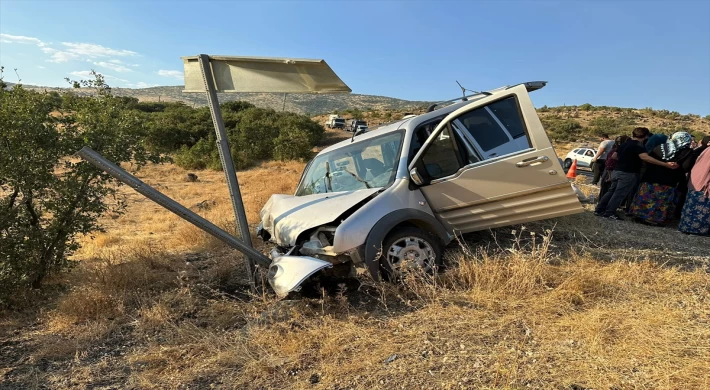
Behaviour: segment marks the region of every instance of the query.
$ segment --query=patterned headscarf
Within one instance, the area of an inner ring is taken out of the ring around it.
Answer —
[[[689,133],[685,132],[676,132],[671,136],[670,140],[661,146],[662,155],[662,159],[665,161],[672,159],[678,151],[687,148],[689,148],[692,141],[692,137]]]

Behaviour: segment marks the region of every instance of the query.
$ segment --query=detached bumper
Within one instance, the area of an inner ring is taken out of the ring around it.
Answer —
[[[268,273],[268,281],[271,286],[278,296],[283,297],[292,291],[298,291],[302,283],[312,275],[322,269],[332,267],[331,263],[318,259],[306,256],[301,256],[281,255],[283,256],[274,257]]]

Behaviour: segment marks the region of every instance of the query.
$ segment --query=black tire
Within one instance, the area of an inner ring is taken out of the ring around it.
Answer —
[[[572,160],[568,158],[564,161],[564,163],[563,167],[565,171],[570,169],[572,165]]]
[[[393,230],[383,241],[382,254],[380,262],[384,277],[388,280],[392,281],[400,279],[411,270],[415,270],[418,272],[436,273],[441,267],[443,262],[442,253],[442,246],[440,240],[434,235],[421,229],[414,227],[404,227]],[[431,252],[433,259],[430,258],[423,261],[427,266],[422,267],[422,263],[419,259],[422,254]],[[399,255],[395,255],[394,250],[394,246],[401,247]],[[409,249],[408,254],[401,254],[401,250]],[[401,261],[409,261],[409,264],[397,264]],[[412,258],[404,259],[401,258],[410,254]],[[406,245],[407,239],[414,239],[408,243],[411,245]]]

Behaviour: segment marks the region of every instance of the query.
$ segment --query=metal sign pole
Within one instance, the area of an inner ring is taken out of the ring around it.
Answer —
[[[218,100],[215,83],[209,57],[208,55],[202,54],[199,57],[199,61],[205,86],[207,93],[208,103],[211,113],[216,134],[216,138],[218,149],[226,179],[235,216],[236,226],[242,242],[246,243],[249,247],[253,247],[250,232],[233,162]],[[255,291],[254,268],[254,260],[250,256],[246,256],[246,269],[252,291]]]

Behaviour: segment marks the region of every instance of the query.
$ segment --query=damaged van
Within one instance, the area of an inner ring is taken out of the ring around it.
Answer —
[[[427,113],[407,118],[363,133],[324,149],[306,166],[294,195],[273,195],[262,209],[257,235],[277,245],[271,254],[272,264],[268,276],[277,293],[284,294],[297,288],[302,281],[323,268],[332,267],[350,272],[357,267],[365,268],[376,281],[385,276],[396,278],[412,270],[435,271],[442,261],[442,250],[457,234],[579,213],[582,207],[569,183],[532,104],[528,93],[546,86],[546,82],[529,82],[480,93],[430,107]],[[284,274],[294,275],[284,284]],[[274,285],[277,275],[281,284]]]

